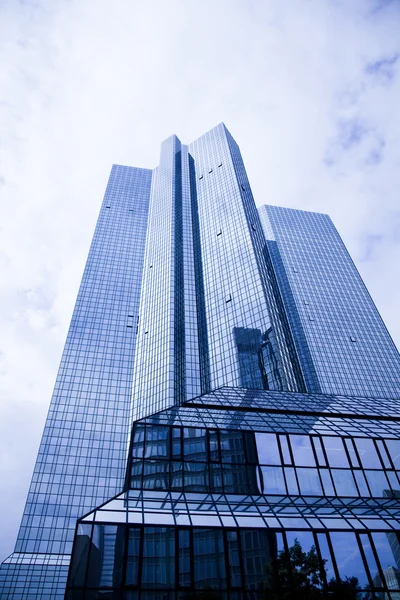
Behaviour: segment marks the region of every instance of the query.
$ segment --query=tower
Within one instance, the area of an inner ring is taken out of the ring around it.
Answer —
[[[306,553],[314,548],[320,560],[326,560],[325,582],[356,576],[362,588],[382,593],[392,590],[384,575],[398,569],[396,548],[399,481],[397,471],[400,452],[399,355],[337,232],[328,216],[268,206],[257,210],[238,146],[223,123],[187,146],[173,135],[162,144],[159,166],[152,170],[113,166],[77,300],[14,553],[4,562],[0,571],[1,598],[32,598],[55,599],[111,598],[139,600],[213,597],[215,590],[227,600],[262,597],[263,590],[275,585],[274,570],[278,558],[298,540]]]

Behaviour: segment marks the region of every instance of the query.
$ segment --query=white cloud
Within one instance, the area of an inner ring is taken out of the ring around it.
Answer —
[[[1,558],[12,550],[64,340],[111,163],[148,167],[156,165],[160,141],[174,132],[187,143],[223,120],[241,147],[257,203],[271,203],[329,213],[339,229],[395,339],[400,342],[398,310],[398,273],[400,237],[398,100],[400,89],[399,29],[400,5],[396,2],[310,0],[285,2],[225,0],[180,1],[94,0],[18,2],[10,0],[2,3],[0,46],[2,65],[0,73],[2,131],[0,181],[1,186],[0,259],[3,286],[0,301],[0,480]]]

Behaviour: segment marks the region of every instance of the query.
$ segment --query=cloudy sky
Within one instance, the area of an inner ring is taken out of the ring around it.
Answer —
[[[157,165],[160,141],[175,132],[186,144],[223,120],[241,147],[257,204],[270,203],[331,214],[398,346],[400,342],[399,290],[400,234],[399,168],[400,164],[400,0],[0,0],[0,189],[1,199],[0,244],[1,291],[0,300],[0,560],[12,551],[65,338],[101,201],[112,162],[148,168]]]

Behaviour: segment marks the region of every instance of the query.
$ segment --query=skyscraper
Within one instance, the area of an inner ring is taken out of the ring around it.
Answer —
[[[267,206],[256,209],[239,148],[222,123],[186,147],[173,135],[162,144],[159,166],[153,170],[116,166],[112,169],[70,327],[14,553],[3,564],[0,571],[1,598],[70,599],[121,598],[132,600],[213,598],[214,589],[226,600],[259,598],[289,581],[295,593],[299,584],[288,551],[298,541],[305,552],[317,553],[323,585],[353,577],[373,596],[393,593],[399,565],[400,464],[399,355],[331,220],[325,215]],[[287,579],[276,567],[286,555]]]

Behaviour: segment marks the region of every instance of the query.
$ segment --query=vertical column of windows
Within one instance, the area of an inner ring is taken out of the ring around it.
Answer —
[[[181,192],[177,189],[176,172],[177,160],[180,160],[180,142],[175,135],[162,143],[160,165],[153,171],[142,290],[140,305],[138,336],[138,346],[135,359],[133,397],[133,418],[137,419],[173,405],[175,401],[176,385],[183,382],[176,382],[177,357],[175,343],[175,336],[180,328],[184,328],[183,321],[177,322],[176,305],[177,282],[176,277],[177,259],[180,266],[183,256],[176,258],[176,201]],[[180,238],[182,233],[180,222]]]
[[[112,170],[78,295],[59,370],[16,546],[17,552],[66,554],[70,551],[76,519],[83,513],[116,493],[123,483],[126,461],[126,450],[130,427],[130,411],[133,362],[136,338],[127,326],[128,315],[138,314],[145,237],[151,176],[151,171],[115,165]]]

